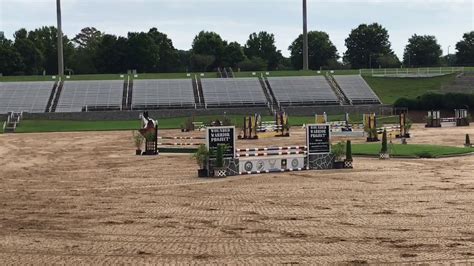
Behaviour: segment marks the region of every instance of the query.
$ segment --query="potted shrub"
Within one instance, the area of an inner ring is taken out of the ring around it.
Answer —
[[[210,153],[206,146],[207,145],[201,144],[197,150],[193,155],[193,157],[200,168],[199,167],[198,173],[198,177],[207,177],[209,176],[208,165]]]
[[[333,146],[332,149],[332,153],[334,157],[334,168],[336,169],[340,169],[344,168],[344,162],[345,150],[345,146],[343,142],[339,142],[339,143]]]
[[[219,177],[226,177],[226,169],[224,166],[224,154],[227,149],[227,145],[221,144],[222,145],[218,145],[216,151],[216,158],[214,168],[214,176]]]
[[[466,134],[465,140],[465,144],[464,146],[469,148],[473,147],[470,141],[470,137],[469,134]]]
[[[132,130],[132,135],[135,147],[136,147],[136,155],[141,155],[142,153],[142,147],[144,142],[144,138],[143,137],[140,133],[133,131]]]
[[[382,137],[382,145],[381,150],[379,154],[380,159],[389,159],[390,157],[388,150],[387,136],[387,132],[385,128]]]
[[[347,140],[346,145],[346,158],[344,162],[344,168],[349,168],[349,169],[353,168],[353,164],[352,149],[351,140]]]
[[[181,126],[181,131],[183,132],[187,132],[194,131],[194,126],[193,122],[194,122],[192,118],[188,118],[185,120],[185,124]]]
[[[379,141],[378,136],[378,132],[376,128],[371,128],[366,126],[365,125],[364,130],[367,134],[367,142],[375,142]]]

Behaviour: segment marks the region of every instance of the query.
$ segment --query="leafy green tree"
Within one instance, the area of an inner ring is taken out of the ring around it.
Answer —
[[[41,52],[44,57],[42,68],[46,71],[47,74],[56,74],[58,70],[57,63],[58,65],[57,54],[57,44],[58,32],[56,28],[52,26],[48,27],[42,27],[28,33],[28,39],[32,41],[35,45]],[[66,68],[70,67],[72,63],[72,58],[75,52],[74,46],[67,36],[63,35],[63,45],[64,59]]]
[[[193,72],[194,71],[202,71],[204,72],[209,70],[214,63],[216,61],[214,56],[213,55],[199,54],[192,54],[190,59]]]
[[[135,69],[140,72],[157,72],[160,58],[159,55],[159,47],[151,37],[146,33],[142,32],[138,33],[134,33],[130,32],[128,35],[128,62],[130,68]]]
[[[347,50],[344,55],[344,61],[350,64],[354,68],[367,68],[377,66],[377,60],[381,57],[394,54],[391,48],[388,31],[378,23],[374,23],[369,25],[365,24],[361,24],[357,28],[352,30],[349,36],[345,41],[345,43]]]
[[[21,29],[15,33],[15,40],[14,45],[15,49],[19,54],[23,63],[23,67],[21,70],[24,74],[31,75],[37,75],[42,73],[43,67],[43,63],[44,57],[40,50],[35,46],[34,42],[28,39],[28,34],[25,29]]]
[[[225,46],[224,51],[223,62],[223,66],[226,66],[235,67],[241,62],[245,60],[245,57],[242,46],[238,43],[236,42],[232,42]]]
[[[456,63],[460,65],[470,66],[474,66],[474,31],[470,31],[472,32],[465,33],[463,36],[463,40],[459,41],[456,45],[457,52],[456,55]]]
[[[308,33],[309,55],[309,65],[310,69],[316,70],[329,65],[331,60],[337,60],[339,57],[337,53],[337,50],[333,43],[331,42],[327,33],[319,31],[312,31]],[[291,53],[291,61],[294,69],[302,69],[303,61],[302,49],[303,45],[303,36],[302,34],[290,45],[289,49]]]
[[[283,57],[280,50],[277,50],[275,43],[275,39],[274,35],[264,31],[257,33],[252,33],[249,38],[244,48],[244,52],[247,57],[252,60],[253,58],[257,57],[261,58],[266,61],[268,70],[273,70],[277,68],[279,64]]]
[[[97,46],[95,54],[95,58],[94,63],[99,73],[122,73],[126,72],[127,68],[126,55],[127,57],[127,40],[122,37],[118,38],[114,35],[106,34],[102,36],[100,41]]]
[[[78,74],[94,74],[99,72],[96,65],[97,54],[97,49],[101,41],[104,34],[100,31],[93,27],[86,27],[81,30],[71,41],[76,45],[76,51],[71,68]]]
[[[180,72],[187,72],[191,71],[191,51],[179,50],[178,51],[178,69],[176,69]]]
[[[410,66],[438,66],[440,62],[440,58],[442,54],[441,46],[437,42],[436,37],[428,35],[423,35],[423,36],[414,34],[409,40],[404,52],[404,64]]]
[[[0,35],[0,72],[4,75],[12,75],[23,69],[23,64],[21,59],[21,55],[17,52],[11,41],[7,39]]]
[[[239,67],[241,71],[262,71],[267,69],[267,62],[263,59],[259,57],[254,57],[250,59],[248,58],[238,64],[238,68]]]
[[[77,34],[72,40],[78,47],[83,48],[88,48],[92,50],[94,50],[98,45],[103,35],[103,33],[95,28],[93,27],[87,27],[82,29],[81,29],[80,33]]]
[[[159,59],[160,57],[158,68],[158,72],[170,72],[176,70],[178,67],[178,63],[179,61],[177,49],[173,45],[172,40],[168,38],[166,34],[160,32],[155,28],[151,28],[148,33],[155,43],[159,48]]]
[[[222,66],[226,43],[218,33],[202,31],[194,38],[192,46],[192,54],[196,56],[193,58],[199,62],[194,62],[193,66],[197,66],[201,67],[207,64],[207,60],[213,57],[214,61],[210,64],[209,64],[205,70],[201,69],[199,70],[204,71],[211,70],[217,67]]]

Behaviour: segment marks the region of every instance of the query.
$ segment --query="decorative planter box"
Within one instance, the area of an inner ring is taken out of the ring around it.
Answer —
[[[344,162],[344,168],[348,169],[352,169],[353,167],[353,162],[351,159],[350,161],[346,160]]]
[[[209,177],[209,173],[208,169],[199,169],[198,172],[198,177]]]
[[[343,161],[335,161],[333,164],[334,169],[343,169],[345,165],[345,162]]]
[[[214,168],[214,175],[212,176],[217,177],[227,177],[227,169],[225,168]]]

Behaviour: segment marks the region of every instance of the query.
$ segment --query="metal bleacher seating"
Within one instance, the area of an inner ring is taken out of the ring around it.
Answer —
[[[381,102],[377,95],[374,92],[363,78],[359,75],[335,75],[334,78],[345,95],[349,100],[353,104],[380,104]]]
[[[316,105],[339,105],[339,100],[327,81],[323,76],[313,76],[309,77],[274,77],[268,78],[269,83],[277,101],[283,106],[293,106]]]
[[[160,80],[134,80],[133,90],[132,109],[148,109],[171,108],[195,108],[195,101],[192,80],[190,79],[164,79]]]
[[[123,84],[123,80],[111,80],[107,81],[65,81],[56,111],[57,112],[80,112],[84,110],[121,110],[122,104]]]
[[[258,78],[234,78],[232,79],[202,79],[201,81],[205,102],[207,107],[216,107],[223,106],[228,107],[257,106],[267,106],[268,103]]]
[[[40,113],[45,111],[54,83],[55,82],[44,81],[40,82],[0,82],[0,114],[4,114],[8,112],[21,112]]]

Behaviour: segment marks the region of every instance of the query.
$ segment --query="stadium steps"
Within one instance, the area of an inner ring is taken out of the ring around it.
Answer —
[[[200,98],[200,102],[201,106],[205,107],[206,106],[204,96],[202,82],[200,78],[197,78],[197,84],[198,94]]]
[[[18,126],[19,125],[23,114],[20,112],[9,112],[8,114],[7,121],[4,123],[3,128],[3,132],[6,133],[15,133]]]
[[[278,111],[282,111],[282,109],[278,101],[277,100],[275,95],[271,87],[270,83],[266,77],[265,78],[262,77],[263,80],[264,78],[264,83],[266,85],[265,87],[271,97],[271,101],[273,108],[271,109],[277,109]]]
[[[344,93],[337,83],[332,75],[326,74],[325,77],[335,94],[338,98],[341,105],[351,105],[351,101],[348,98]]]
[[[192,79],[192,84],[194,97],[196,108],[200,108],[201,107],[201,103],[200,94],[198,88],[197,76],[195,75]]]
[[[132,110],[132,105],[133,93],[134,83],[132,78],[130,78],[128,83],[127,98],[127,103],[126,110]]]
[[[46,105],[45,113],[47,113],[51,111],[51,107],[53,103],[53,101],[56,91],[58,87],[58,83],[57,80],[54,84],[50,94],[50,96],[48,100],[47,107]]]
[[[270,111],[273,113],[277,110],[275,110],[275,105],[269,92],[266,87],[265,83],[262,77],[259,77],[259,81],[263,91],[268,103]]]
[[[122,103],[122,110],[129,110],[127,109],[128,103],[128,90],[129,84],[128,80],[124,80],[123,86]]]
[[[51,112],[55,112],[60,98],[61,96],[62,91],[64,86],[64,81],[59,81],[59,83],[54,97],[53,104],[51,108]]]

